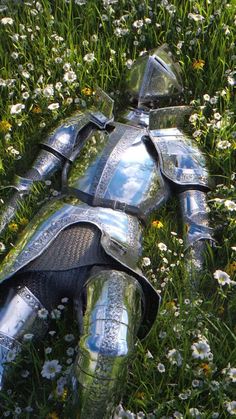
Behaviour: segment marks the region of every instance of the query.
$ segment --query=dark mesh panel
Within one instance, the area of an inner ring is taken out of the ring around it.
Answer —
[[[63,297],[67,297],[71,299],[79,295],[90,272],[90,267],[83,267],[79,268],[73,269],[67,271],[41,272],[20,272],[12,281],[12,286],[23,285],[29,288],[32,293],[36,296],[41,303],[46,309],[51,310],[58,305]]]
[[[88,223],[79,223],[70,226],[60,232],[60,233],[48,248],[37,258],[28,264],[24,269],[24,271],[62,271],[78,267],[99,264],[107,264],[111,259],[107,256],[100,243],[101,233],[97,227]]]

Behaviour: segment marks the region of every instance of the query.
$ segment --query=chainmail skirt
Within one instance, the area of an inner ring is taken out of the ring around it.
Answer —
[[[98,268],[107,269],[109,266],[114,267],[117,263],[105,253],[100,243],[101,233],[99,229],[92,224],[86,223],[80,223],[70,226],[63,230],[46,250],[38,257],[26,266],[7,282],[6,287],[22,285],[27,286],[30,290],[48,310],[55,308],[64,296],[72,299],[80,295],[86,281],[91,274],[91,270],[95,264]]]

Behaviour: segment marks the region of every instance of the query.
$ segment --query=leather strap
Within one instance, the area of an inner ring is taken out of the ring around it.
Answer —
[[[118,210],[124,212],[128,214],[133,215],[139,218],[141,222],[145,224],[145,217],[142,211],[138,208],[120,201],[107,199],[94,196],[83,191],[72,187],[65,187],[62,192],[66,194],[67,195],[72,195],[91,206],[95,207],[98,206],[108,208],[110,208],[114,210]]]

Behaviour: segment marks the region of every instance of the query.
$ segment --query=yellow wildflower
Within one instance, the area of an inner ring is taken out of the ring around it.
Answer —
[[[85,95],[86,96],[91,96],[93,93],[92,89],[88,87],[84,87],[81,91],[81,93]]]
[[[68,389],[65,388],[61,397],[62,401],[66,401],[68,394]]]
[[[56,412],[53,412],[49,413],[46,417],[46,419],[59,419],[59,417],[57,413]]]
[[[4,120],[3,120],[1,121],[0,122],[0,132],[4,133],[8,132],[11,128],[12,126],[8,121]]]
[[[14,222],[13,222],[9,224],[8,229],[12,232],[17,232],[18,230],[18,224]]]
[[[211,366],[207,363],[203,363],[199,365],[201,366],[200,367],[202,371],[203,371],[206,376],[212,375],[211,374],[212,370]]]
[[[236,261],[232,261],[234,262],[230,263],[227,265],[225,270],[230,277],[233,278],[234,274],[235,276],[236,270]]]
[[[158,220],[154,220],[152,223],[152,226],[159,229],[162,228],[163,228],[163,223],[162,222]]]
[[[32,110],[33,113],[37,114],[42,112],[42,110],[39,105],[35,105]]]
[[[172,300],[172,301],[167,302],[166,305],[167,310],[171,310],[169,311],[173,310],[173,312],[176,308],[176,304],[175,301]]]
[[[145,398],[145,393],[143,392],[137,392],[135,395],[137,399],[139,399],[144,400]]]
[[[202,70],[205,64],[205,61],[201,59],[195,60],[197,59],[195,59],[192,64],[193,69],[196,70]]]
[[[225,311],[223,306],[221,305],[218,310],[218,314],[221,315],[223,315],[224,311]]]

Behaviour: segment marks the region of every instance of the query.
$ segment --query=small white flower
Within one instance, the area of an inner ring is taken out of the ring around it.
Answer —
[[[17,415],[21,414],[22,410],[18,405],[15,409],[14,413]]]
[[[48,379],[52,379],[55,378],[56,374],[60,372],[62,368],[58,360],[52,360],[50,361],[45,361],[45,362],[41,371],[41,375],[46,378]]]
[[[202,418],[201,417],[201,414],[199,410],[196,408],[191,408],[190,407],[189,412],[191,416],[192,417],[198,419]]]
[[[146,354],[146,355],[148,359],[153,359],[153,357],[152,353],[148,350]]]
[[[1,19],[1,23],[4,25],[13,25],[14,21],[12,18],[8,17],[5,17]]]
[[[30,96],[28,92],[24,92],[22,95],[22,98],[25,100],[27,100],[29,97]]]
[[[189,13],[188,16],[189,18],[197,22],[205,20],[205,19],[202,15],[193,13]]]
[[[60,319],[61,315],[61,314],[60,310],[56,309],[53,309],[51,312],[51,318],[55,320],[56,320]]]
[[[151,263],[150,258],[146,257],[145,256],[142,260],[142,265],[145,266],[150,266]]]
[[[0,253],[4,252],[6,248],[3,242],[0,242]]]
[[[160,373],[164,373],[165,372],[165,368],[164,364],[160,363],[158,363],[157,368]]]
[[[226,200],[224,203],[225,207],[230,211],[235,211],[236,209],[236,203],[230,200]]]
[[[69,299],[68,297],[63,297],[61,300],[62,303],[64,304],[68,303]]]
[[[144,24],[142,19],[140,20],[135,20],[137,21],[133,22],[133,26],[132,24],[133,27],[138,29],[142,27],[143,25]]]
[[[173,350],[169,350],[167,354],[167,357],[172,365],[174,365],[181,366],[182,364],[182,357],[179,351],[175,349],[171,349]]]
[[[210,347],[208,343],[204,340],[199,340],[199,341],[194,343],[191,347],[192,351],[193,351],[192,354],[193,358],[198,359],[208,359],[210,352]]]
[[[10,110],[10,114],[19,114],[24,108],[25,110],[25,105],[20,103],[18,103],[16,104],[11,106]]]
[[[67,342],[72,342],[75,338],[73,334],[68,334],[64,336],[64,340]]]
[[[66,72],[64,75],[63,80],[68,83],[70,83],[74,82],[77,78],[77,77],[74,71],[71,70],[71,71]]]
[[[60,91],[62,87],[63,86],[61,82],[57,82],[55,85],[56,90]]]
[[[19,57],[19,53],[15,52],[13,52],[12,51],[11,56],[13,59],[17,59]]]
[[[229,369],[227,374],[229,378],[230,378],[232,382],[236,382],[236,368],[231,368]]]
[[[162,251],[166,251],[167,250],[167,246],[163,243],[159,242],[161,243],[157,243],[159,244],[157,245],[160,250]]]
[[[231,415],[236,415],[236,401],[230,401],[232,402],[228,402],[227,405],[227,410],[230,414]]]
[[[59,104],[58,102],[54,103],[53,103],[48,106],[48,109],[53,111],[54,110],[58,109],[60,105]]]
[[[222,141],[218,141],[216,145],[216,148],[222,150],[223,150],[227,149],[231,147],[231,143],[229,141],[225,140],[220,140]]]
[[[42,309],[38,310],[38,317],[41,319],[47,319],[49,313],[47,312],[49,311],[44,308],[40,308]]]
[[[200,381],[196,379],[195,378],[192,382],[192,387],[194,388],[198,388],[200,385]]]
[[[23,378],[27,378],[30,374],[31,373],[27,370],[23,370],[21,373],[21,377]]]
[[[95,59],[94,53],[92,52],[93,53],[89,53],[84,56],[83,59],[85,62],[92,63]]]
[[[227,284],[230,284],[231,280],[230,281],[230,276],[225,272],[221,270],[216,270],[214,274],[213,275],[214,278],[218,281],[219,285],[223,286]]]
[[[63,61],[61,57],[56,57],[54,60],[56,64],[61,64]]]
[[[23,69],[22,73],[21,73],[24,78],[29,79],[30,77],[30,73],[28,71],[24,70]]]
[[[9,350],[8,354],[7,352],[7,356],[6,358],[7,362],[11,362],[14,361],[17,355],[17,350],[15,349],[11,350]]]
[[[73,347],[69,347],[66,352],[66,353],[69,357],[73,356],[74,352],[74,348]]]
[[[210,101],[210,96],[208,94],[204,94],[203,97],[204,100],[206,101]]]
[[[33,339],[34,335],[35,334],[29,333],[25,334],[24,333],[23,339],[26,341],[31,341]]]
[[[50,354],[52,352],[52,348],[50,347],[46,347],[48,348],[44,348],[46,349],[44,350],[46,355]]]
[[[133,64],[133,60],[129,59],[126,61],[126,65],[128,69],[132,69],[131,68]]]
[[[63,70],[66,72],[71,70],[71,64],[69,63],[65,63],[63,66]]]
[[[183,419],[183,417],[182,413],[181,413],[177,411],[176,410],[173,414],[173,417],[176,419]]]
[[[49,98],[54,95],[54,90],[53,85],[47,85],[43,90],[43,95],[47,98]]]

